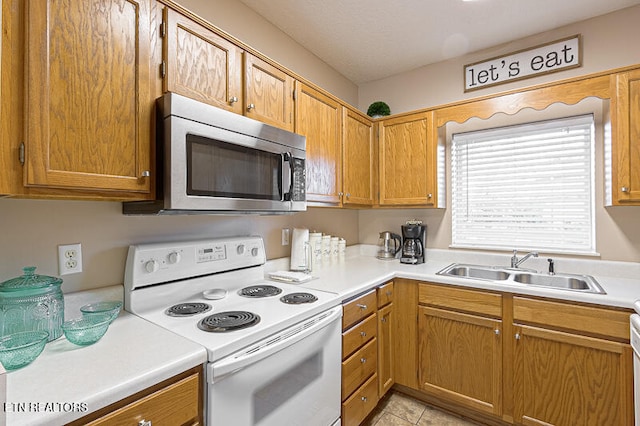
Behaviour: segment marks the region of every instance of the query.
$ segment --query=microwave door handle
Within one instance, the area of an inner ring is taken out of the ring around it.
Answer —
[[[282,162],[282,201],[290,201],[291,197],[291,187],[293,179],[293,168],[291,163],[292,155],[290,152],[281,154]]]

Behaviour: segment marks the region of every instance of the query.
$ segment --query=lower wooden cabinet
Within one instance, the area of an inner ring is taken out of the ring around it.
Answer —
[[[202,425],[202,367],[196,367],[137,394],[111,405],[71,423],[71,426],[81,425],[122,426],[145,424],[156,426],[166,425],[171,426],[178,425],[189,426]]]
[[[375,289],[343,304],[343,333],[342,390],[342,409],[341,420],[343,425],[359,425],[375,407],[378,401],[378,381],[377,377],[378,361],[377,299]]]
[[[378,342],[378,381],[379,385],[378,392],[379,398],[382,398],[391,388],[395,381],[394,369],[395,361],[394,357],[395,335],[394,325],[395,320],[393,298],[394,300],[394,282],[391,281],[381,286],[376,289],[377,296],[378,308],[377,316],[378,322],[378,332],[377,336]]]
[[[629,310],[602,306],[518,295],[407,280],[396,280],[396,303],[398,307],[394,330],[403,336],[395,345],[395,380],[398,387],[428,402],[488,424],[547,425],[630,426],[634,424],[633,389],[633,354],[629,341]]]

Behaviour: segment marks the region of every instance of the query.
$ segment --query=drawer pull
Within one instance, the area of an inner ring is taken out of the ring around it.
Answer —
[[[365,310],[367,309],[367,305],[363,304],[357,304],[355,305],[361,309],[361,310]]]
[[[360,334],[362,337],[366,337],[366,332],[362,331],[361,330]]]
[[[630,189],[628,187],[624,186],[621,189],[622,192],[626,193],[630,192]]]
[[[148,421],[143,419],[139,421],[138,426],[152,426],[152,421]]]
[[[500,335],[500,331],[499,329],[495,329],[494,332],[494,333],[496,336]]]
[[[367,402],[367,398],[366,396],[362,396],[361,399],[363,402]]]
[[[515,335],[515,339],[518,340],[520,340],[521,337],[519,333],[516,333]]]
[[[360,362],[364,364],[365,362],[366,364],[367,359],[363,357],[364,358],[361,358]]]

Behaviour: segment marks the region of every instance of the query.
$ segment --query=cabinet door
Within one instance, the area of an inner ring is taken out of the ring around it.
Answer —
[[[247,53],[245,57],[245,115],[260,121],[292,132],[294,128],[293,111],[293,100],[294,78],[279,69],[260,59]]]
[[[488,414],[500,415],[502,410],[502,354],[501,339],[502,321],[477,316],[421,306],[419,310],[419,379],[421,389],[428,393]]]
[[[588,425],[593,426],[633,425],[633,379],[632,350],[628,344],[614,342],[527,326],[516,326],[515,330],[514,397],[514,412],[516,422],[526,425],[550,424],[560,426]]]
[[[348,108],[344,108],[343,137],[343,204],[374,205],[376,168],[373,123],[369,118]]]
[[[382,398],[394,383],[394,366],[393,351],[395,340],[393,330],[394,325],[393,302],[378,310],[378,371],[379,393],[379,398]]]
[[[380,177],[379,181],[380,189],[380,205],[416,205],[435,206],[435,149],[432,141],[428,141],[429,124],[433,122],[431,113],[417,113],[387,120],[380,122]]]
[[[611,100],[614,104],[613,113],[613,122],[614,130],[612,150],[612,191],[613,204],[640,205],[640,69],[617,75],[616,96]]]
[[[26,107],[26,161],[25,184],[33,186],[121,191],[150,194],[151,154],[151,118],[154,100],[151,95],[150,64],[151,33],[149,19],[149,0],[94,0],[57,2],[42,0],[27,2]]]
[[[166,12],[164,45],[166,69],[165,84],[165,91],[174,92],[242,115],[242,50],[210,30],[177,12],[167,8]]]
[[[296,101],[296,133],[306,136],[306,167],[307,189],[307,201],[339,204],[341,200],[340,190],[342,186],[341,173],[341,131],[342,107],[338,102],[316,90],[300,83]]]

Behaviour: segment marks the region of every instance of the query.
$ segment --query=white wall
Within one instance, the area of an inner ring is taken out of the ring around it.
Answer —
[[[548,82],[640,63],[640,50],[637,45],[640,35],[640,5],[615,12],[485,50],[420,68],[384,79],[359,85],[359,109],[365,111],[369,104],[376,100],[383,100],[388,103],[393,114],[459,101]],[[583,63],[581,67],[471,92],[464,94],[463,70],[465,65],[550,42],[581,33],[583,42]]]

